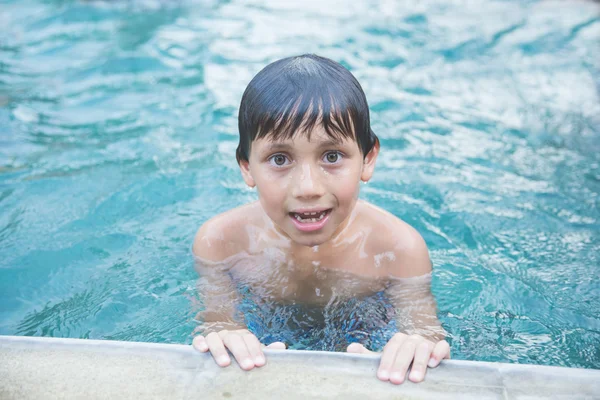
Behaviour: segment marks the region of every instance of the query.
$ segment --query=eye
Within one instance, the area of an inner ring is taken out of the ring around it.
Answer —
[[[324,156],[324,161],[330,164],[334,164],[338,163],[341,159],[342,158],[342,154],[340,152],[336,151],[329,151],[331,152],[327,152]]]
[[[279,167],[285,166],[288,161],[287,157],[283,154],[276,154],[272,156],[269,159],[270,164],[274,166]]]

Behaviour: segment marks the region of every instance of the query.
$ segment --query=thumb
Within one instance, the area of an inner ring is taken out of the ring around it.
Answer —
[[[352,343],[347,347],[347,351],[348,353],[361,354],[378,354],[374,352],[369,350],[361,344],[359,343]]]
[[[281,342],[274,342],[265,347],[272,349],[278,349],[283,350],[287,349],[287,347],[285,343]]]

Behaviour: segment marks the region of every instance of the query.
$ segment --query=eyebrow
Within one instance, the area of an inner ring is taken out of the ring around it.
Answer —
[[[330,140],[322,141],[319,145],[319,147],[326,147],[339,146],[343,144],[343,141],[339,140],[329,139]]]
[[[286,150],[292,147],[289,144],[280,142],[272,142],[266,147],[266,151],[270,152],[275,151],[282,150]]]
[[[267,146],[266,150],[270,152],[273,151],[283,150],[287,150],[294,147],[288,143],[280,142],[272,142]],[[340,146],[344,141],[329,139],[331,140],[326,140],[319,143],[317,147],[322,148],[336,146]]]

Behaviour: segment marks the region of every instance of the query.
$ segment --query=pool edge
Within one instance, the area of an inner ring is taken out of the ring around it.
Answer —
[[[546,366],[454,360],[446,360],[437,368],[428,370],[425,382],[417,384],[408,381],[399,386],[377,381],[375,374],[379,357],[375,355],[361,355],[315,351],[266,350],[268,366],[246,373],[235,364],[223,370],[216,366],[210,355],[197,352],[189,345],[60,338],[0,336],[0,375],[7,378],[0,380],[0,398],[33,398],[42,394],[54,393],[55,397],[75,398],[84,395],[90,398],[106,398],[112,393],[123,398],[137,397],[152,398],[193,398],[202,393],[210,398],[237,397],[242,394],[247,398],[279,398],[284,393],[301,398],[327,398],[338,394],[358,398],[366,393],[389,398],[485,398],[496,399],[539,398],[600,398],[600,370]]]

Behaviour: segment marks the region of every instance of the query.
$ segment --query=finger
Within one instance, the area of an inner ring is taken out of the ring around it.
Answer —
[[[378,378],[383,381],[389,380],[392,368],[398,351],[404,342],[406,340],[407,336],[403,334],[397,334],[385,345],[381,359],[379,368],[377,374]]]
[[[231,352],[242,369],[247,370],[253,369],[255,365],[251,357],[246,344],[244,340],[240,334],[234,334],[228,333],[223,336],[223,342],[226,347]]]
[[[347,347],[347,351],[348,353],[361,354],[378,354],[369,350],[363,345],[359,343],[352,343]]]
[[[192,344],[195,349],[201,352],[207,352],[209,349],[207,342],[206,344],[206,339],[202,336],[200,335],[195,337],[194,338]]]
[[[413,360],[418,343],[417,339],[411,338],[405,340],[403,344],[399,350],[395,358],[393,365],[391,369],[390,378],[390,382],[396,384],[400,384],[404,382],[408,368]]]
[[[216,362],[219,366],[224,367],[230,365],[231,361],[224,344],[220,336],[216,332],[212,332],[206,336],[206,342],[212,355]]]
[[[265,357],[261,349],[261,344],[254,334],[247,334],[242,336],[245,343],[255,366],[259,367],[264,366],[266,362]]]
[[[287,349],[287,345],[285,343],[281,342],[274,342],[266,346],[267,348],[272,349],[276,349],[283,350]]]
[[[423,341],[417,346],[412,364],[411,371],[409,377],[410,380],[415,383],[420,382],[424,379],[426,372],[428,362],[434,346],[432,342],[427,341]]]
[[[438,366],[442,359],[450,359],[450,348],[448,342],[444,340],[436,343],[427,366],[431,367],[429,368],[434,368]]]

